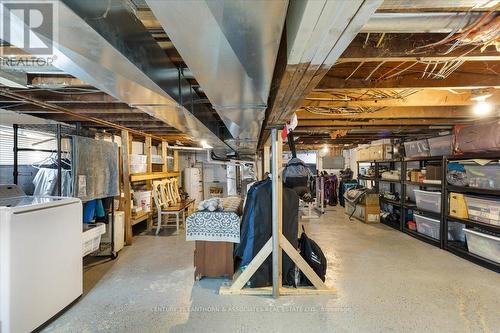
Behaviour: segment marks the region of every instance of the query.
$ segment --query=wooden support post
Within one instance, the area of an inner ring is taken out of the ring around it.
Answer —
[[[272,226],[272,245],[273,254],[272,259],[273,267],[273,297],[279,297],[279,291],[282,285],[282,254],[279,237],[282,233],[282,183],[280,178],[281,158],[281,153],[282,147],[281,137],[278,132],[277,128],[273,128],[271,133],[272,147]]]
[[[161,146],[162,152],[161,150],[162,162],[163,160],[162,168],[162,172],[168,172],[168,155],[167,151],[168,145],[167,141],[162,141]]]
[[[145,140],[144,151],[147,157],[147,173],[152,173],[152,138],[150,137],[146,137]],[[147,231],[151,231],[153,223],[152,212],[151,212],[147,220]],[[152,180],[147,180],[146,183],[146,190],[151,191],[153,187],[152,186]],[[152,198],[150,198],[150,199],[152,203]]]
[[[122,168],[123,170],[122,175],[124,198],[124,204],[125,226],[125,241],[127,245],[132,245],[132,216],[131,189],[129,169],[129,159],[131,140],[130,136],[128,131],[123,130],[121,133],[122,151]]]
[[[175,172],[179,172],[179,155],[177,150],[174,150],[173,153],[173,159],[174,157],[173,164],[173,171]]]
[[[263,148],[263,176],[266,172],[269,173],[270,173],[271,169],[270,168],[270,159],[271,161],[270,152],[270,146],[265,145]]]

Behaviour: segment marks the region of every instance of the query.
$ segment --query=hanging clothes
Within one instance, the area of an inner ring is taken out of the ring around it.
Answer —
[[[272,182],[269,177],[268,179],[255,183],[248,192],[242,219],[240,237],[240,242],[235,249],[234,254],[241,267],[248,265],[269,239],[272,235]],[[298,221],[299,199],[295,191],[283,186],[283,222],[282,229],[284,235],[295,248],[298,246]],[[272,259],[270,256],[259,268],[249,281],[250,287],[262,287],[272,285]],[[283,252],[282,264],[283,278],[282,282],[286,285],[293,285],[293,279],[291,276],[294,269],[293,261]]]
[[[33,195],[48,196],[57,196],[57,186],[58,170],[54,168],[50,168],[42,167],[38,171],[33,180],[34,188],[35,186]],[[72,171],[63,169],[62,171],[61,188],[61,196],[71,197],[73,192],[72,190],[73,184],[71,172]]]
[[[325,178],[325,198],[330,206],[337,206],[338,196],[337,190],[338,186],[338,180],[336,175],[331,175],[326,177]]]

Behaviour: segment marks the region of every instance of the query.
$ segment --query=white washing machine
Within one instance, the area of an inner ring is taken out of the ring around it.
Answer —
[[[7,197],[3,196],[0,201],[0,332],[30,332],[42,325],[83,294],[82,241],[82,205],[80,200],[75,198],[42,197],[38,196],[25,196]]]

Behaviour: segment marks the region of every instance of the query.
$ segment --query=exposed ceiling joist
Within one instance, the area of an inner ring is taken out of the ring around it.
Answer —
[[[367,40],[366,34],[359,34],[353,41],[338,60],[336,64],[350,62],[373,62],[388,61],[392,62],[431,61],[447,61],[459,59],[466,61],[500,61],[500,53],[492,46],[482,50],[476,46],[469,46],[456,49],[446,54],[443,53],[450,47],[448,45],[441,49],[431,49],[415,50],[416,47],[422,46],[438,42],[446,37],[446,35],[440,34],[394,34],[386,35],[382,38],[381,34],[375,34]],[[379,40],[381,44],[377,46]]]
[[[336,114],[318,113],[310,112],[306,110],[299,110],[297,114],[299,121],[305,119],[412,119],[425,118],[429,119],[444,118],[478,118],[470,106],[443,106],[421,107],[416,107],[412,106],[408,107],[401,106],[399,107],[388,107],[378,111],[370,112],[365,112],[345,114]]]
[[[346,88],[369,89],[384,88],[393,89],[416,88],[448,88],[452,89],[469,88],[478,88],[493,87],[500,88],[500,75],[493,70],[491,73],[477,73],[463,72],[459,70],[444,79],[440,79],[422,78],[422,73],[417,73],[413,75],[403,75],[388,79],[378,81],[374,80],[369,80],[358,78],[351,78],[347,80],[343,77],[335,76],[335,71],[328,73],[316,87],[318,89],[326,89],[331,88],[341,89]]]
[[[285,123],[300,104],[302,100],[317,84],[341,55],[378,7],[383,1],[366,1],[358,0],[346,1],[342,0],[332,1],[292,1],[289,6],[286,27],[288,56],[286,60],[286,65],[276,83],[273,99],[267,122],[268,125]]]
[[[446,90],[421,90],[403,98],[386,98],[362,100],[343,100],[336,96],[323,92],[316,92],[312,94],[303,102],[302,107],[321,107],[326,108],[333,107],[350,107],[354,106],[361,107],[398,107],[404,105],[405,107],[416,106],[457,106],[472,105],[476,102],[470,99],[475,96],[469,90],[456,93]],[[492,96],[487,100],[496,105],[500,105],[500,91],[492,91]]]
[[[369,119],[362,121],[357,121],[337,120],[327,119],[319,120],[307,119],[301,120],[300,125],[301,128],[307,127],[330,126],[340,127],[359,126],[397,126],[420,125],[432,126],[447,125],[458,124],[467,122],[465,121],[467,120],[453,118],[449,119],[412,119],[406,120],[402,125],[401,120],[397,119],[391,119],[377,120]]]
[[[71,110],[76,113],[82,114],[93,115],[128,115],[132,114],[143,115],[148,115],[143,112],[139,110],[135,109],[113,109],[103,108],[99,109],[95,108],[88,108],[90,109],[72,107]],[[41,114],[46,113],[52,113],[55,111],[41,109],[28,105],[24,105],[13,108],[7,108],[10,110],[15,111],[21,113],[37,113]]]
[[[146,134],[146,133],[113,123],[108,121],[93,117],[78,114],[68,109],[63,108],[59,106],[48,103],[25,95],[10,91],[7,89],[0,89],[0,95],[13,99],[17,99],[18,101],[22,101],[27,102],[33,105],[46,109],[60,112],[80,119],[83,121],[87,121],[91,122],[95,124],[100,124],[105,126],[109,128],[113,128],[119,130],[125,130],[137,135],[142,136],[149,136],[155,139],[161,140],[161,138]]]
[[[387,11],[389,12],[396,11],[400,12],[404,11],[415,12],[419,12],[431,10],[456,11],[454,10],[469,11],[486,11],[491,10],[491,5],[495,5],[494,0],[416,0],[385,0],[379,8],[381,12]]]

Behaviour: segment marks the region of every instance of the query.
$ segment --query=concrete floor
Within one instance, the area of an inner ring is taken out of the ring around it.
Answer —
[[[47,332],[285,332],[404,332],[500,332],[500,275],[383,225],[366,225],[356,221],[349,222],[340,209],[328,212],[320,219],[304,223],[309,236],[321,246],[328,260],[327,284],[335,285],[338,291],[336,295],[282,297],[277,300],[260,296],[219,296],[217,292],[224,279],[203,279],[198,282],[193,282],[193,243],[184,241],[184,236],[137,236],[134,245],[123,250],[117,260],[88,269],[85,274],[85,294],[81,300],[46,328]]]

